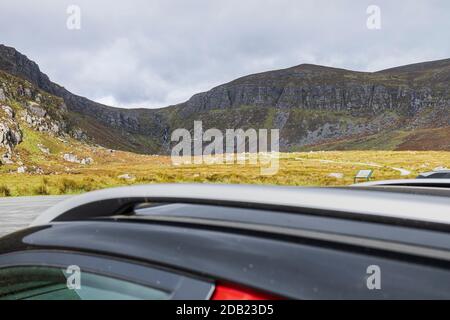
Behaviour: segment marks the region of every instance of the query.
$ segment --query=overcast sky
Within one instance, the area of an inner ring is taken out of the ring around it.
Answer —
[[[288,67],[304,63],[312,63],[365,71],[373,71],[395,66],[450,57],[450,1],[446,0],[328,0],[160,0],[0,0],[0,43],[14,47],[39,64],[42,70],[53,80],[73,92],[110,105],[124,107],[161,107],[185,101],[195,93],[208,90],[217,85],[251,73]],[[77,5],[81,10],[81,30],[67,29],[68,5]],[[377,5],[381,11],[381,29],[369,29],[366,22],[370,15],[366,11],[369,5]]]

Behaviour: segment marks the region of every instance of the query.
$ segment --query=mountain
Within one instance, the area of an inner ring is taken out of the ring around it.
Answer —
[[[63,99],[68,109],[69,113],[70,122],[75,123],[81,127],[93,141],[107,147],[139,152],[143,153],[160,148],[160,146],[155,146],[146,138],[153,136],[158,137],[164,134],[162,125],[163,121],[159,119],[159,115],[155,112],[147,110],[132,110],[109,107],[71,93],[63,87],[50,81],[47,75],[41,72],[38,65],[13,48],[0,45],[0,70],[20,78],[28,81],[38,88],[55,96]]]
[[[230,128],[280,128],[280,148],[285,151],[320,149],[450,150],[450,59],[415,64],[371,73],[359,72],[316,65],[304,64],[290,68],[249,75],[195,95],[186,102],[160,109],[128,109],[112,108],[73,94],[64,88],[52,82],[40,70],[37,64],[12,48],[0,45],[0,70],[28,81],[39,89],[62,99],[67,109],[67,131],[81,132],[91,141],[106,147],[142,153],[170,153],[170,133],[178,128],[192,129],[194,120],[202,120],[204,128],[217,128],[223,130]]]

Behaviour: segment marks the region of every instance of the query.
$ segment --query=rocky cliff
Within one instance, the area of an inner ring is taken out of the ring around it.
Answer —
[[[167,153],[170,149],[170,132],[178,128],[192,129],[194,120],[203,120],[205,128],[280,128],[281,150],[294,150],[308,148],[349,148],[353,145],[363,148],[450,149],[450,143],[443,143],[450,121],[450,59],[400,67],[373,73],[359,72],[306,64],[286,69],[250,75],[195,95],[187,101],[178,105],[160,109],[122,109],[105,106],[73,94],[64,88],[52,82],[41,72],[36,64],[12,48],[0,46],[0,70],[27,80],[42,90],[63,99],[68,111],[68,122],[69,130],[72,123],[78,123],[89,138],[103,146],[144,153]],[[429,135],[425,142],[417,138],[417,131],[433,129],[444,130],[438,142]]]
[[[0,161],[5,164],[12,163],[15,155],[14,150],[24,139],[23,132],[26,129],[47,135],[51,137],[63,139],[67,137],[75,137],[80,140],[88,140],[88,137],[78,128],[74,126],[69,129],[68,122],[69,116],[68,111],[63,99],[51,95],[46,92],[39,89],[29,82],[11,75],[0,70]]]

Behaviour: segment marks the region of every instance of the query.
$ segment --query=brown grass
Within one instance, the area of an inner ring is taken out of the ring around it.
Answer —
[[[209,165],[182,165],[176,166],[171,163],[170,157],[160,156],[146,156],[123,152],[109,152],[104,149],[96,149],[90,153],[94,158],[94,164],[87,166],[63,162],[56,158],[40,165],[44,170],[45,176],[31,173],[21,174],[4,172],[0,174],[0,196],[63,194],[75,194],[103,188],[136,184],[188,182],[199,183],[230,183],[288,185],[295,186],[339,186],[353,184],[353,177],[359,169],[373,169],[375,179],[380,180],[388,179],[413,178],[420,172],[428,171],[440,166],[450,167],[450,152],[410,151],[344,151],[285,153],[281,154],[279,170],[277,174],[270,176],[261,175],[260,167],[256,165],[223,164]],[[409,176],[402,176],[393,167],[406,169],[412,172]],[[118,175],[129,174],[136,178],[130,180],[119,179]],[[329,173],[341,173],[345,176],[341,179],[330,177]],[[381,167],[371,165],[372,163],[381,165]]]

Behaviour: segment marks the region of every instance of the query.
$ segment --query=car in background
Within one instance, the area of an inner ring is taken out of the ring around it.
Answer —
[[[450,181],[433,179],[429,188],[423,180],[408,180],[387,183],[373,182],[342,188],[310,188],[228,185],[184,184],[135,186],[95,191],[71,198],[45,211],[30,227],[0,238],[0,299],[157,299],[211,299],[215,300],[266,299],[450,299],[450,190],[447,186]]]
[[[437,169],[439,170],[435,170],[428,172],[422,173],[417,176],[417,179],[450,179],[450,169]]]

